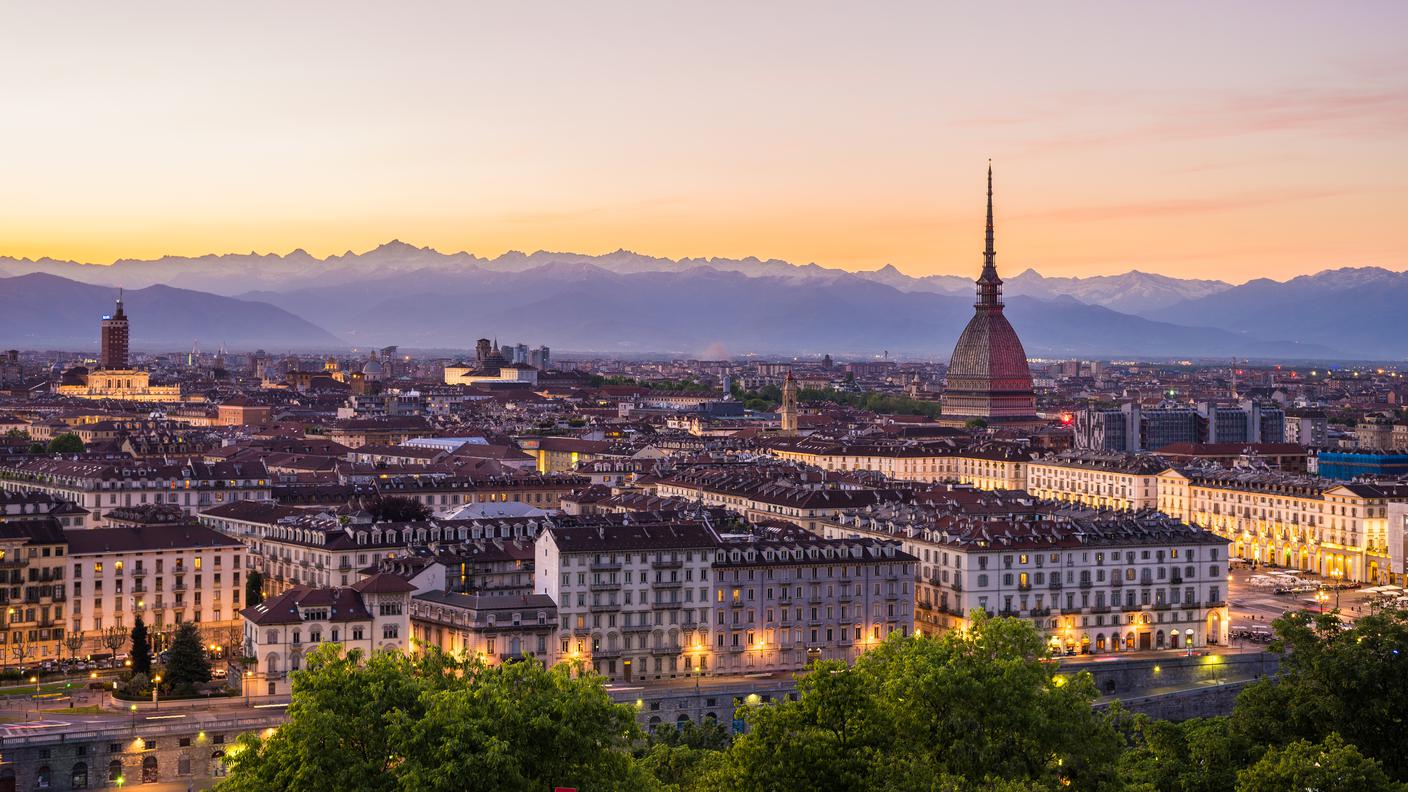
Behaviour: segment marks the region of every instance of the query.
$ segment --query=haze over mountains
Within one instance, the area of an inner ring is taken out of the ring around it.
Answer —
[[[394,241],[370,251],[318,259],[301,250],[285,255],[238,254],[120,261],[111,266],[0,257],[0,276],[42,272],[48,277],[0,280],[0,308],[15,307],[0,319],[7,345],[91,347],[96,316],[110,309],[112,286],[143,290],[131,299],[135,345],[227,344],[282,349],[399,344],[409,347],[467,348],[475,337],[488,334],[576,351],[703,354],[784,353],[880,354],[943,359],[972,313],[973,280],[962,276],[910,277],[890,266],[863,273],[763,259],[665,259],[622,250],[603,255],[511,252],[490,260],[467,253],[447,254]],[[1222,356],[1293,358],[1396,358],[1408,355],[1407,275],[1376,268],[1326,271],[1282,283],[1263,279],[1238,286],[1138,272],[1083,278],[1049,278],[1029,269],[1006,280],[1009,315],[1031,355]],[[53,299],[66,302],[62,310],[44,311]]]

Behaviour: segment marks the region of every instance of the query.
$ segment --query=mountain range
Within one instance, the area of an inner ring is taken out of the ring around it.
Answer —
[[[122,298],[132,324],[132,346],[137,349],[164,350],[189,348],[198,338],[206,349],[225,344],[234,349],[269,347],[280,349],[323,349],[344,345],[340,340],[311,323],[272,305],[161,285],[125,291]],[[42,272],[0,279],[0,341],[6,348],[87,350],[97,348],[100,317],[113,311],[115,292],[109,287],[86,284]]]
[[[108,267],[67,261],[0,258],[0,290],[0,344],[84,348],[96,344],[96,316],[111,310],[111,286],[127,286],[135,346],[202,344],[292,349],[398,344],[410,348],[469,348],[474,338],[491,335],[569,350],[623,354],[661,352],[701,355],[795,352],[945,358],[972,312],[973,282],[963,276],[908,276],[892,266],[861,272],[753,258],[658,258],[621,250],[602,255],[511,252],[488,260],[465,252],[447,254],[394,240],[370,251],[317,258],[299,250],[284,256],[254,253],[119,261]],[[1392,358],[1408,356],[1408,316],[1396,309],[1408,295],[1408,275],[1374,267],[1328,271],[1283,282],[1262,279],[1240,285],[1138,272],[1082,278],[1046,277],[1030,269],[1006,279],[1007,313],[1032,356],[1256,357],[1281,359]]]

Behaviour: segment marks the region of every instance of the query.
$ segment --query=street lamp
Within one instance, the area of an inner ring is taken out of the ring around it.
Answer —
[[[154,708],[159,710],[159,685],[162,680],[161,675],[156,675],[153,679],[152,697],[153,697]]]
[[[243,687],[246,707],[248,707],[250,703],[250,686],[252,683],[252,671],[246,670],[244,673]]]
[[[129,709],[131,716],[132,722],[132,726],[135,730],[135,725],[136,715],[138,707],[135,703],[130,705]]]

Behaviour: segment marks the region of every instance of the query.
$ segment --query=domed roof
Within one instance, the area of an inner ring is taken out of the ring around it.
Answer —
[[[1018,380],[1027,389],[1032,389],[1032,380],[1024,348],[1014,329],[1000,310],[996,311],[979,309],[966,326],[955,347],[950,360],[947,376],[950,387],[963,381],[978,380],[985,382]]]
[[[362,372],[365,376],[372,377],[380,377],[384,371],[382,364],[377,359],[372,359],[363,366]]]

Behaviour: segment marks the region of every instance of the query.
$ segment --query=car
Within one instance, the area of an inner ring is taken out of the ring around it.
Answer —
[[[211,670],[211,679],[223,680],[228,677],[228,671],[223,668],[216,668]]]

